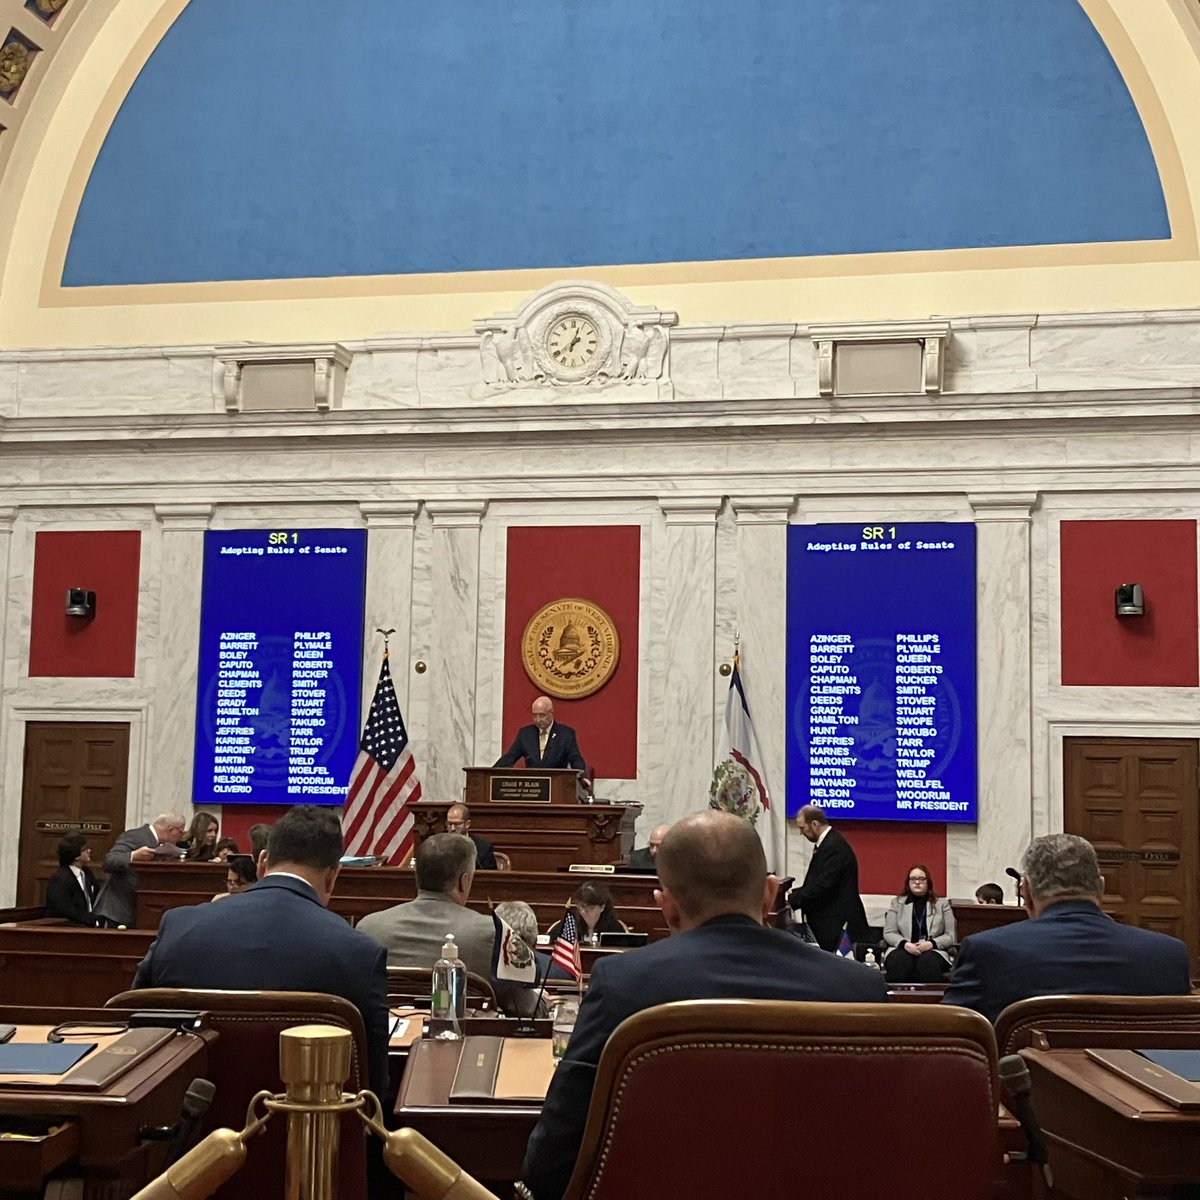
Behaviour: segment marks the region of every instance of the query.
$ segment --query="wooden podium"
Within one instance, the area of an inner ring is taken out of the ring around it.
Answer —
[[[573,769],[464,767],[466,778],[464,800],[471,807],[494,803],[539,804],[577,804],[586,802],[588,794],[580,781],[579,772]]]
[[[579,785],[578,771],[569,770],[466,767],[465,801],[471,808],[471,832],[494,843],[496,849],[508,855],[515,871],[556,872],[574,863],[615,864],[624,860],[633,849],[634,825],[642,806],[580,802],[587,794]],[[451,802],[421,802],[413,806],[417,841],[445,830],[445,816]]]

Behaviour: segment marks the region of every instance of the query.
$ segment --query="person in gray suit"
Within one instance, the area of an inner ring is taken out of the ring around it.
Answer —
[[[948,899],[938,896],[932,874],[924,864],[915,864],[908,871],[904,890],[893,900],[885,917],[883,937],[888,947],[884,959],[885,976],[890,983],[940,982],[951,967],[949,951],[957,942],[955,918]]]
[[[475,874],[476,847],[469,837],[455,833],[440,833],[423,840],[415,856],[417,898],[362,918],[355,927],[386,948],[388,966],[431,969],[439,958],[446,935],[452,934],[466,970],[493,982],[501,1008],[512,1015],[531,1015],[536,1002],[536,992],[491,978],[495,930],[493,919],[466,907]]]
[[[103,858],[102,866],[108,878],[95,903],[93,912],[101,926],[133,928],[136,922],[138,878],[131,865],[162,856],[159,847],[175,845],[184,834],[185,820],[179,813],[169,812],[159,815],[151,824],[124,831]]]

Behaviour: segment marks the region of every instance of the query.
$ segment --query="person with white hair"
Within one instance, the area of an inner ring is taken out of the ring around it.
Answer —
[[[971,1008],[993,1021],[1009,1005],[1028,997],[1063,994],[1102,995],[1185,995],[1191,991],[1188,952],[1184,942],[1164,934],[1121,924],[1109,917],[1101,907],[1104,885],[1094,847],[1083,838],[1069,834],[1054,834],[1033,840],[1021,862],[1021,896],[1031,919],[973,935],[962,942],[955,968],[942,1002]]]
[[[108,879],[96,900],[93,911],[101,926],[131,928],[136,926],[138,877],[132,868],[134,864],[166,856],[165,847],[175,847],[183,835],[185,827],[184,817],[176,812],[165,812],[149,824],[125,831],[117,839],[101,861]]]

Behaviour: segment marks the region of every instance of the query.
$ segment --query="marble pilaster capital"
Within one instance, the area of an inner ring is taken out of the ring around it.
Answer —
[[[14,506],[4,506],[0,508],[0,535],[4,535],[11,534],[18,514],[18,509]]]
[[[994,522],[1029,522],[1039,500],[1039,492],[1019,492],[1017,493],[971,493],[967,498],[977,523]]]
[[[479,528],[487,508],[487,500],[461,499],[425,500],[425,510],[430,516],[435,528]]]
[[[155,505],[155,514],[164,532],[202,532],[208,530],[215,506],[209,504],[198,504],[180,503]]]
[[[730,501],[735,513],[738,525],[787,525],[796,502],[795,496],[766,495],[762,496],[731,497]]]
[[[659,497],[659,505],[668,526],[697,526],[714,527],[722,503],[722,498],[710,496],[684,496],[670,495]]]
[[[359,507],[368,529],[402,529],[411,530],[420,507],[420,501],[384,501],[380,502],[360,502]]]

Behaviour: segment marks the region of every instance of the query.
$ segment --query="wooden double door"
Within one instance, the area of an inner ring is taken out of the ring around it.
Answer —
[[[128,771],[129,724],[123,723],[29,722],[25,728],[24,767],[18,865],[17,906],[42,905],[47,881],[58,865],[57,842],[67,833],[82,833],[87,837],[95,867],[125,827]]]
[[[1064,826],[1066,831],[1087,838],[1096,849],[1105,881],[1104,907],[1116,920],[1169,934],[1187,942],[1194,962],[1200,949],[1200,799],[1197,788],[1198,743],[1192,739],[1069,738],[1064,741]]]

